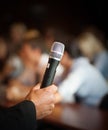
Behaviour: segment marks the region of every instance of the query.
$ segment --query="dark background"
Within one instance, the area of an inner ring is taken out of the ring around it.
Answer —
[[[106,2],[103,0],[17,0],[1,0],[0,3],[0,33],[3,34],[7,33],[10,24],[14,22],[23,22],[30,28],[35,27],[41,30],[46,26],[49,25],[55,25],[69,31],[70,32],[76,34],[80,32],[85,26],[90,25],[94,25],[103,31],[108,38],[108,31],[107,22],[108,24],[107,15],[107,10],[108,12],[107,6],[107,2]]]

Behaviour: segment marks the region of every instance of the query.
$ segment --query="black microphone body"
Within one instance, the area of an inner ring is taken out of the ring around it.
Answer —
[[[54,59],[50,58],[49,59],[45,73],[43,79],[41,86],[41,88],[47,87],[48,86],[52,84],[53,82],[56,71],[56,69],[59,63],[60,62]]]
[[[56,71],[56,69],[63,55],[64,51],[64,44],[63,44],[59,42],[54,42],[54,44],[52,46],[50,53],[49,58],[46,69],[43,79],[41,86],[41,88],[47,87],[48,86],[52,84],[53,82]]]

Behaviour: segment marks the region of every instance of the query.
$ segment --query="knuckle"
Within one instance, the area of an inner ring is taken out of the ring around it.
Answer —
[[[54,110],[55,105],[53,104],[51,106]]]
[[[55,106],[56,105],[52,104],[51,103],[49,111],[50,109],[52,111],[54,108]]]

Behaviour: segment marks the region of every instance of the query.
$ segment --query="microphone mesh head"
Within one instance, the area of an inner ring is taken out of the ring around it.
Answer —
[[[58,42],[54,42],[51,48],[50,57],[51,58],[55,59],[59,61],[60,61],[64,53],[64,49],[65,47],[63,43]]]

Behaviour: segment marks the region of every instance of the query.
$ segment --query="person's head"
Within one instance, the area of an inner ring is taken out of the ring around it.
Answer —
[[[10,28],[10,38],[12,42],[17,44],[18,43],[22,41],[24,34],[25,33],[27,29],[25,24],[21,23],[15,23],[11,25]]]
[[[21,57],[25,60],[29,62],[38,64],[40,60],[41,55],[43,50],[42,46],[44,41],[43,40],[40,36],[39,38],[37,38],[27,39],[23,41],[22,46],[21,44],[18,50],[20,51],[18,51]]]
[[[65,45],[65,49],[63,57],[61,61],[61,63],[64,67],[68,67],[71,66],[74,60],[75,59],[81,56],[81,52],[80,51],[77,43],[75,42],[71,42],[73,43],[66,43]]]
[[[70,38],[69,34],[65,31],[64,30],[59,28],[60,27],[47,27],[46,31],[45,29],[45,35],[44,33],[46,46],[48,49],[49,50],[50,49],[54,41],[65,42],[63,41],[67,42],[65,41]]]
[[[80,49],[84,55],[90,59],[91,60],[92,60],[94,56],[105,49],[104,45],[105,41],[105,39],[102,33],[98,30],[94,28],[88,28],[88,29],[81,33],[78,38],[78,41]]]
[[[45,40],[47,48],[49,49],[53,43],[55,39],[55,34],[58,34],[54,32],[57,32],[55,28],[51,27],[47,27],[44,33],[46,34],[44,34],[45,36]]]

